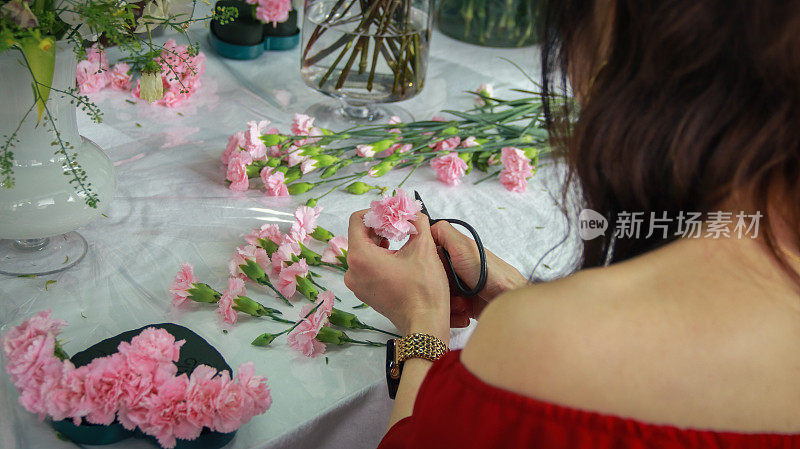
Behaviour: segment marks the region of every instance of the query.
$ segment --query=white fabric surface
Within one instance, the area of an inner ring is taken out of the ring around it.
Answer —
[[[242,427],[229,448],[374,448],[383,434],[391,405],[384,386],[384,349],[355,346],[329,348],[325,358],[305,359],[288,348],[282,338],[270,348],[255,348],[248,343],[260,333],[284,328],[277,323],[245,317],[225,335],[211,306],[196,305],[183,312],[170,312],[168,288],[180,262],[192,262],[200,279],[221,290],[225,288],[228,258],[248,230],[266,222],[289,223],[293,209],[309,197],[303,194],[289,202],[266,198],[259,189],[240,194],[226,189],[223,170],[218,159],[230,134],[243,129],[247,120],[266,118],[286,130],[294,112],[301,112],[324,97],[304,85],[298,74],[299,50],[266,53],[255,61],[222,60],[205,45],[204,30],[197,30],[194,37],[201,41],[208,60],[202,86],[187,105],[174,109],[125,102],[127,95],[108,90],[94,96],[105,114],[104,124],[93,124],[83,117],[79,121],[82,134],[98,143],[116,164],[119,189],[107,215],[80,230],[90,243],[89,254],[78,266],[57,275],[37,278],[0,277],[0,330],[5,330],[42,309],[53,308],[55,317],[70,321],[63,335],[65,351],[72,354],[117,333],[151,323],[170,321],[189,327],[213,344],[233,367],[252,359],[258,372],[268,377],[274,400],[271,410]],[[495,180],[472,186],[482,173],[472,173],[461,186],[449,187],[438,182],[430,168],[419,169],[403,187],[420,192],[434,217],[460,218],[474,225],[487,247],[527,274],[565,232],[563,219],[553,200],[559,198],[557,169],[542,167],[524,195],[507,192]],[[420,96],[401,105],[418,118],[427,118],[442,109],[467,107],[473,98],[462,91],[474,89],[482,82],[493,82],[500,97],[513,87],[530,88],[520,71],[499,58],[510,58],[534,74],[538,73],[536,49],[505,50],[482,48],[461,43],[436,33],[432,42],[427,85]],[[17,394],[4,371],[0,383],[0,449],[67,448],[75,444],[58,440],[53,430],[17,405]],[[374,197],[335,192],[319,202],[324,208],[319,224],[338,234],[345,233],[350,212],[367,207]],[[534,274],[547,278],[564,270],[573,247],[568,245],[546,257]],[[358,303],[337,274],[324,270],[324,282],[343,298],[345,310]],[[300,307],[290,309],[250,283],[249,295],[295,319]],[[363,321],[389,330],[392,324],[372,310],[356,310]],[[404,170],[379,179],[381,185],[395,185],[408,173]],[[151,448],[143,441],[127,440],[109,448]],[[347,332],[356,338],[385,339],[370,332]],[[277,101],[289,94],[287,105]],[[57,280],[45,290],[46,280]]]

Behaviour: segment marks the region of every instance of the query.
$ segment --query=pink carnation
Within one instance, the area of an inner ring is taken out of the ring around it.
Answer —
[[[460,184],[460,179],[464,174],[468,167],[467,163],[459,157],[458,153],[452,152],[443,156],[435,158],[431,160],[431,165],[436,171],[438,179],[446,184],[454,186]]]
[[[317,309],[317,313],[323,314],[326,318],[330,317],[334,306],[335,296],[333,292],[329,290],[320,293],[316,301],[315,300],[315,305],[320,303],[320,307]],[[302,313],[304,315],[308,313],[308,310]],[[307,307],[311,308],[308,304],[304,308]]]
[[[201,364],[194,368],[189,379],[186,398],[186,419],[193,425],[199,428],[207,427],[210,428],[213,426],[213,417],[216,411],[216,400],[224,386],[221,381],[221,377],[217,377],[217,370],[211,367]]]
[[[521,193],[525,191],[527,186],[527,181],[526,177],[522,172],[503,169],[499,177],[501,184],[509,191]]]
[[[246,393],[250,396],[253,401],[253,415],[261,414],[265,412],[270,408],[272,401],[270,390],[266,383],[267,379],[262,376],[256,376],[253,362],[246,362],[239,366],[237,372],[237,381],[244,389]],[[249,420],[251,416],[242,415],[241,421],[245,422]]]
[[[287,335],[287,342],[289,347],[301,353],[307,357],[316,357],[325,353],[326,348],[324,344],[316,340],[316,336],[327,321],[327,317],[322,313],[315,312],[306,318],[303,318],[299,324]],[[308,313],[307,309],[304,314]]]
[[[302,149],[295,147],[295,149],[289,152],[286,158],[287,164],[290,167],[297,166],[295,165],[302,164],[309,157],[304,155]]]
[[[453,136],[446,139],[433,143],[429,144],[429,147],[433,148],[434,151],[448,151],[456,149],[460,145],[461,141],[460,136]]]
[[[126,356],[125,364],[131,368],[143,371],[148,371],[153,369],[155,365],[166,364],[170,364],[178,361],[181,347],[185,342],[184,340],[176,341],[173,335],[161,328],[150,327],[145,329],[138,335],[131,339],[130,343],[126,342],[120,343],[118,347],[119,354]]]
[[[107,58],[103,48],[97,43],[94,43],[91,47],[86,50],[87,60],[91,62],[96,63],[102,68],[107,69],[109,66]]]
[[[294,217],[296,218],[298,225],[304,229],[306,233],[310,234],[313,233],[317,226],[317,221],[322,210],[322,207],[317,207],[299,206],[294,213]]]
[[[363,144],[361,145],[357,145],[356,148],[357,155],[361,157],[370,158],[376,155],[373,146],[371,145],[367,145]]]
[[[241,271],[239,267],[246,264],[248,260],[254,260],[263,270],[267,271],[270,265],[269,258],[265,250],[252,244],[238,246],[229,262],[228,268],[231,277],[245,278],[246,277]]]
[[[182,375],[168,379],[158,387],[157,394],[145,398],[147,412],[144,421],[138,425],[144,433],[155,436],[161,446],[165,448],[173,448],[177,443],[176,438],[191,440],[197,438],[203,429],[195,425],[188,419],[186,399],[189,383],[187,376],[183,373]]]
[[[50,388],[44,398],[47,413],[54,421],[58,421],[71,417],[77,417],[74,419],[80,423],[80,417],[84,416],[90,412],[91,408],[85,398],[85,379],[88,369],[77,369],[68,359],[62,363],[52,365],[60,368],[60,374],[57,384]]]
[[[244,132],[239,131],[231,136],[230,137],[227,145],[220,159],[223,164],[228,165],[230,157],[235,154],[239,152],[245,146],[245,141]]]
[[[364,215],[364,224],[368,227],[375,229],[376,234],[391,240],[395,240],[399,241],[412,234],[416,234],[417,230],[411,222],[417,219],[417,213],[421,211],[421,202],[413,200],[401,189],[397,189],[394,196],[389,196],[385,195],[379,200],[371,201],[370,210]]]
[[[284,172],[277,171],[269,175],[265,183],[265,189],[267,196],[282,197],[286,197],[290,196],[286,185],[284,181],[285,177]]]
[[[245,241],[251,245],[259,245],[258,239],[270,240],[278,245],[282,244],[285,238],[277,224],[265,224],[258,228],[252,229],[250,233],[245,236]]]
[[[461,146],[465,148],[477,146],[481,146],[480,145],[474,136],[469,136],[461,142]]]
[[[348,241],[346,236],[334,236],[328,243],[329,247],[324,250],[321,259],[323,262],[340,265],[341,261],[337,258],[344,255],[344,253],[348,248]]]
[[[313,171],[317,168],[318,161],[310,157],[306,157],[301,163],[301,171],[304,175]]]
[[[293,122],[291,128],[292,133],[296,135],[308,135],[312,129],[315,118],[304,114],[295,114],[293,118]]]
[[[242,151],[229,156],[229,160],[226,177],[227,180],[231,181],[229,189],[236,191],[246,191],[249,187],[249,179],[247,173],[247,166],[253,162],[252,158],[248,152]]]
[[[287,21],[292,7],[291,0],[257,0],[258,5],[255,14],[257,19],[264,23],[272,23],[273,25]]]
[[[76,70],[76,80],[79,88],[82,94],[96,93],[103,89],[109,82],[106,71],[102,69],[99,62],[94,62],[87,60],[83,60],[78,63]]]
[[[173,302],[172,302],[174,306],[179,306],[186,302],[189,295],[188,290],[192,288],[197,281],[196,277],[194,276],[192,264],[183,263],[172,284],[169,289]]]
[[[276,287],[285,298],[290,298],[295,294],[297,286],[296,277],[305,277],[308,273],[308,265],[305,259],[301,259],[298,261],[282,269],[278,277],[278,282]]]
[[[271,255],[271,272],[273,276],[278,276],[282,270],[286,267],[288,263],[292,261],[292,255],[300,255],[300,246],[295,242],[287,241],[279,246],[279,248]]]
[[[238,383],[230,381],[227,371],[222,373],[224,386],[217,397],[216,401],[216,408],[217,412],[214,416],[214,429],[219,432],[225,433],[229,433],[237,429],[245,422],[247,417],[255,416],[255,405],[252,397],[244,386]]]
[[[266,160],[267,150],[266,146],[260,138],[266,128],[270,124],[269,120],[263,120],[259,122],[251,121],[247,123],[248,129],[244,134],[244,149],[249,152],[253,160]]]
[[[109,85],[112,89],[125,91],[129,90],[131,81],[130,66],[125,63],[119,63],[114,65],[112,69],[108,74]]]
[[[532,169],[529,159],[525,155],[523,151],[517,148],[511,147],[504,147],[501,151],[501,161],[505,168],[506,169],[512,171],[518,171],[529,176]]]
[[[119,405],[119,399],[123,390],[122,376],[126,368],[126,361],[122,354],[117,353],[112,356],[94,359],[88,366],[84,386],[86,393],[85,397],[91,411],[86,415],[86,420],[93,424],[108,425],[114,422]]]
[[[475,100],[475,104],[478,106],[484,106],[486,103],[483,97],[492,97],[494,92],[492,84],[487,83],[483,83],[475,90],[478,96]]]
[[[246,290],[244,282],[241,278],[235,277],[230,277],[228,281],[228,289],[224,291],[218,304],[217,313],[224,322],[230,324],[235,324],[237,320],[237,313],[233,308],[235,298],[246,295]]]

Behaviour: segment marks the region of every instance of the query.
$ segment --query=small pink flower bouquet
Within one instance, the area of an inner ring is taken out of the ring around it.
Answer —
[[[53,424],[61,433],[79,443],[94,444],[115,427],[124,427],[123,437],[132,435],[135,429],[154,438],[164,448],[174,448],[179,440],[194,440],[206,436],[207,448],[220,447],[232,439],[235,431],[253,417],[269,410],[272,399],[265,378],[255,375],[253,362],[241,364],[236,375],[213,348],[198,335],[181,326],[164,324],[127,332],[101,342],[69,359],[56,339],[66,321],[51,319],[51,311],[41,312],[5,333],[1,341],[6,360],[6,370],[20,393],[19,402],[28,411],[53,420]],[[188,361],[206,361],[214,365],[196,364]],[[173,334],[185,337],[177,342]]]

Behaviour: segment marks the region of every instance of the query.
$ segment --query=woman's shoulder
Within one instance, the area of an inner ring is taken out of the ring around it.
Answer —
[[[720,307],[719,298],[702,301],[703,289],[668,281],[670,276],[658,275],[659,261],[635,263],[583,271],[564,279],[512,291],[496,299],[484,312],[477,328],[460,357],[465,366],[479,378],[492,385],[530,397],[567,406],[658,423],[689,427],[750,431],[800,431],[800,385],[797,366],[800,358],[783,350],[790,345],[781,342],[790,338],[800,339],[797,316],[784,317],[768,311],[757,320],[747,320],[747,313],[762,313],[733,298],[730,307]],[[773,320],[775,330],[763,325]]]

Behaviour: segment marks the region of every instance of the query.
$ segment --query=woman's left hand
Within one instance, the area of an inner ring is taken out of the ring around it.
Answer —
[[[413,222],[417,230],[399,250],[389,250],[387,241],[376,234],[364,225],[363,218],[368,209],[351,214],[348,237],[348,269],[344,277],[345,284],[361,300],[389,319],[404,334],[419,332],[431,334],[441,339],[447,344],[449,340],[450,302],[448,280],[432,237],[428,218],[421,213],[417,213],[417,220]]]

